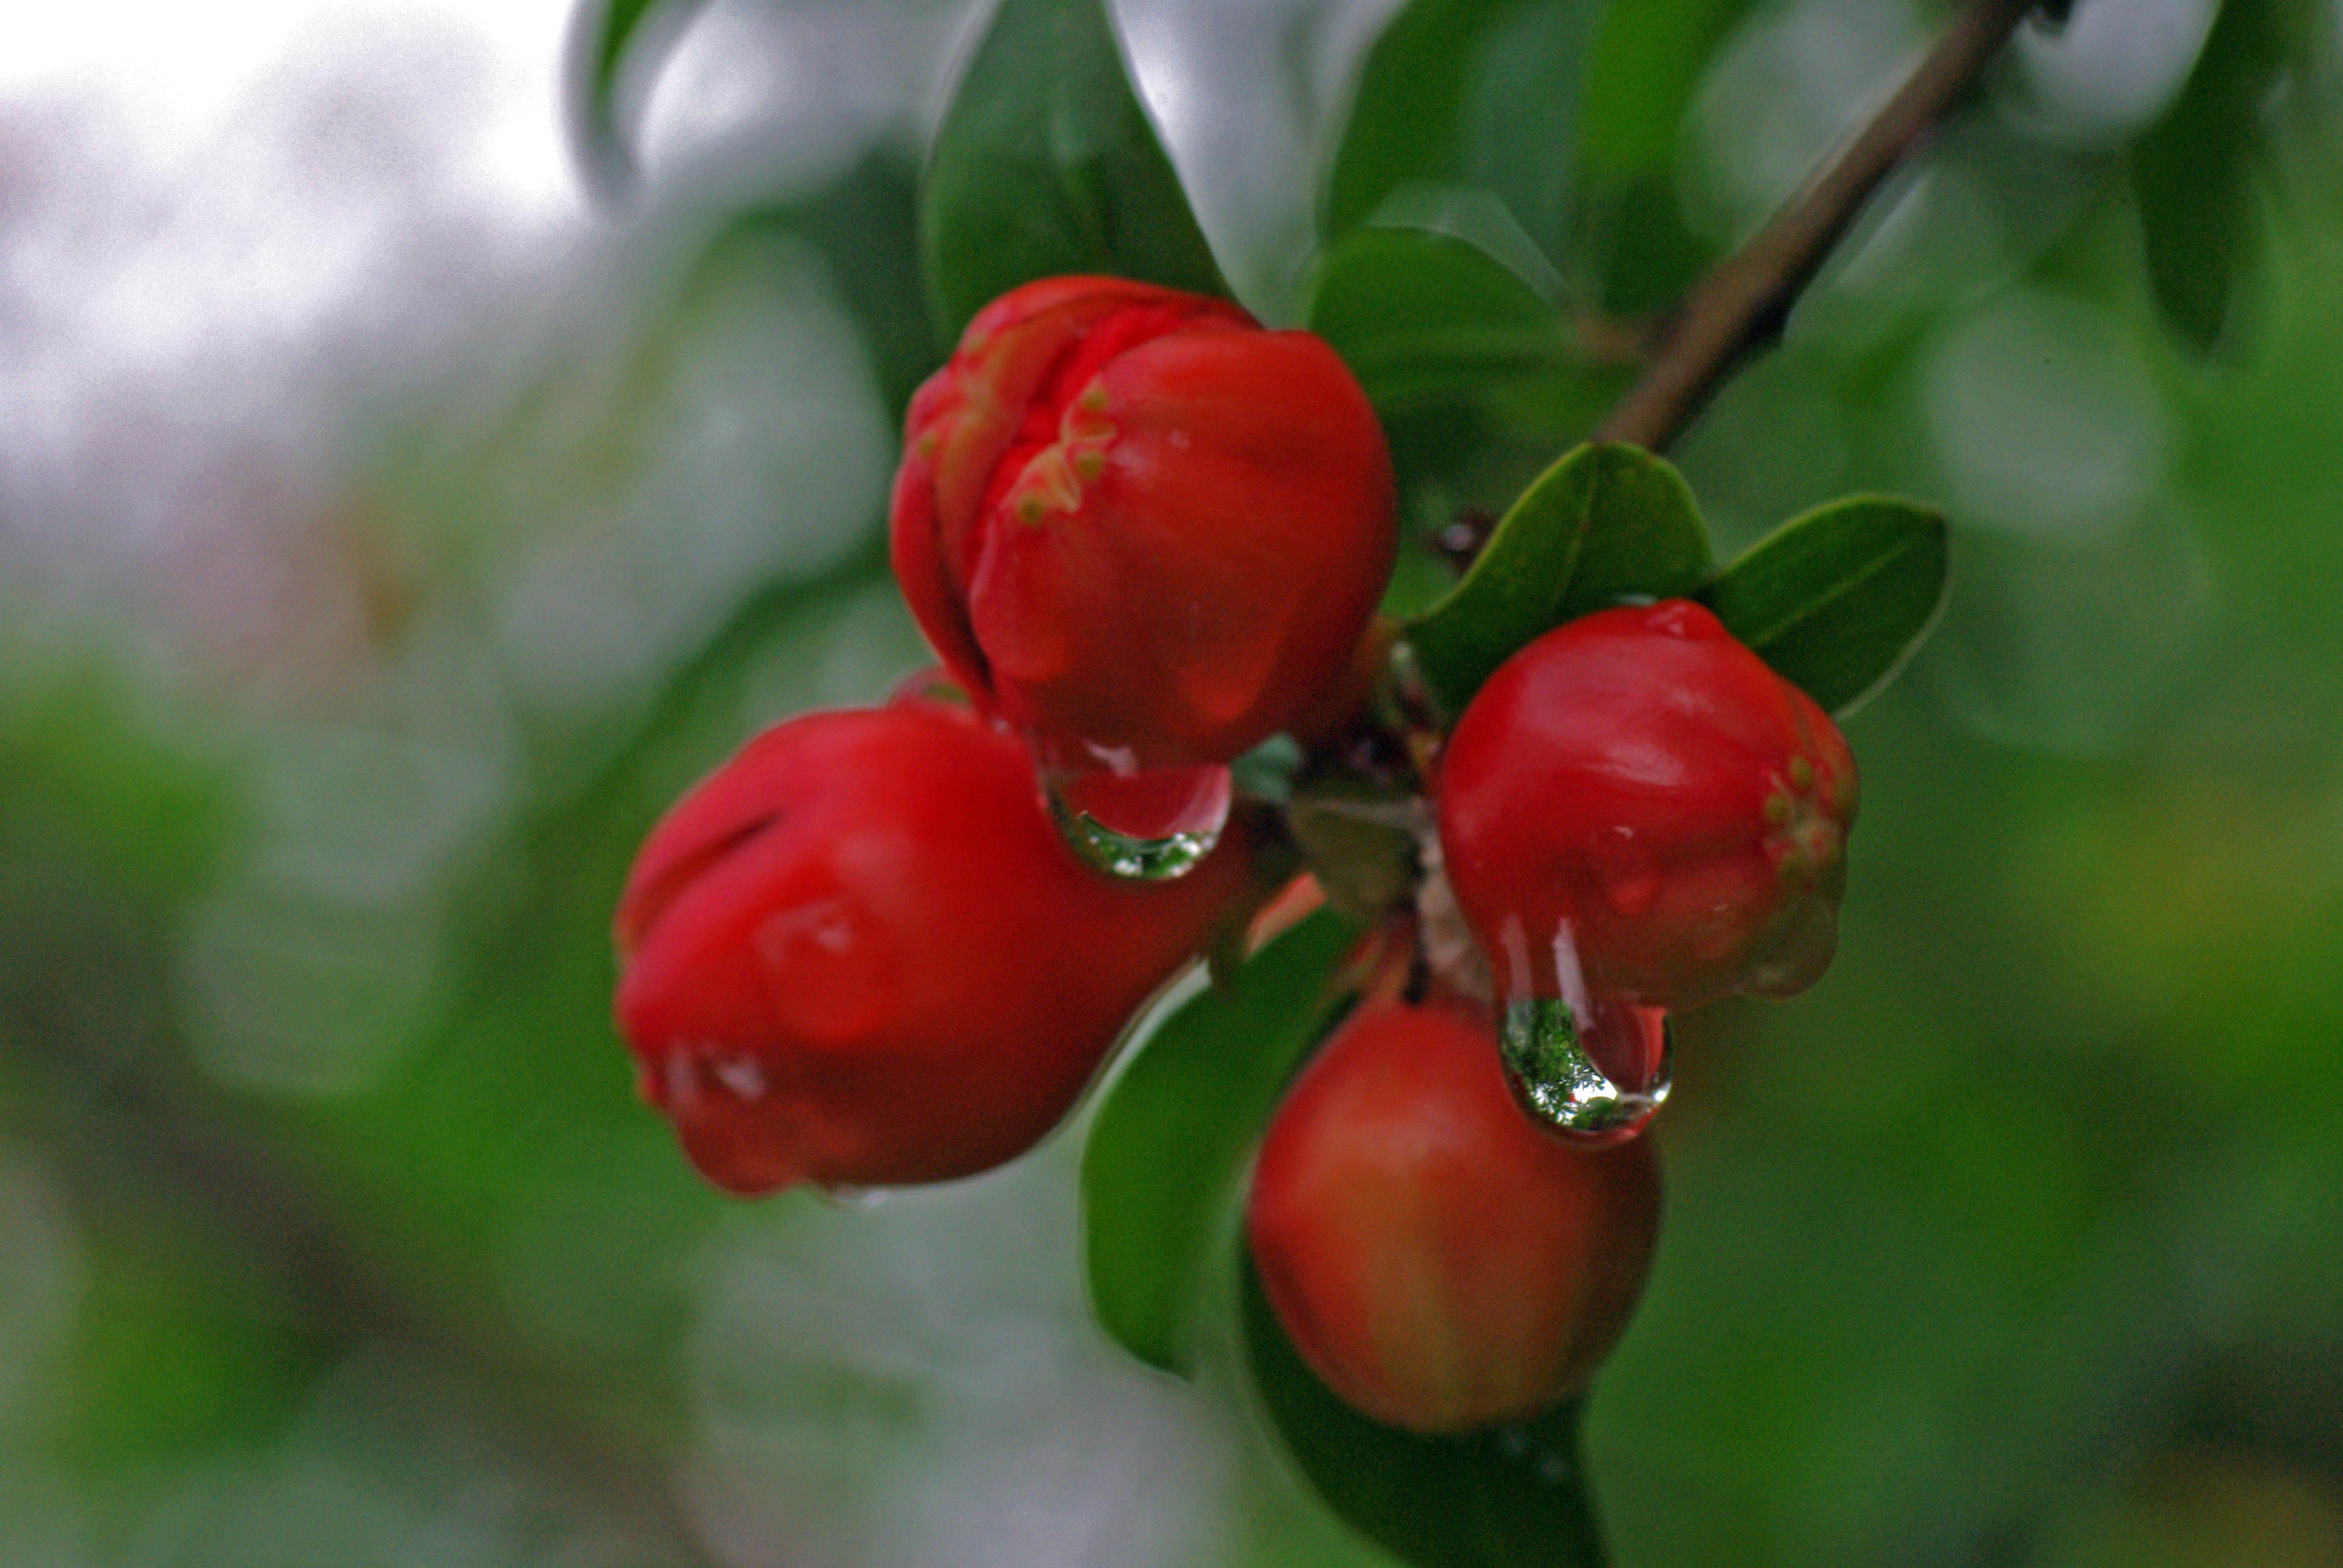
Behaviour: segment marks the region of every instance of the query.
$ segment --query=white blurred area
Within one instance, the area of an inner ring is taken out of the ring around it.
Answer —
[[[15,584],[164,592],[166,623],[232,665],[289,647],[319,656],[281,617],[361,613],[317,580],[377,521],[336,488],[359,424],[401,396],[445,397],[447,387],[581,327],[611,303],[582,297],[618,227],[590,213],[564,136],[559,87],[569,0],[355,4],[348,0],[243,0],[223,6],[33,7],[14,20],[0,77],[0,480],[10,501],[0,536]],[[653,140],[691,140],[692,115],[654,117]]]
[[[93,571],[105,547],[160,548],[186,533],[190,508],[128,482],[242,435],[255,447],[243,477],[216,475],[216,508],[251,513],[288,479],[256,472],[325,434],[300,427],[346,411],[319,402],[395,356],[427,356],[469,299],[520,260],[515,252],[583,212],[549,106],[564,0],[385,9],[320,0],[240,0],[236,5],[24,7],[0,65],[0,140],[9,174],[0,230],[0,332],[5,335],[6,476],[11,488],[104,485],[109,492],[68,522],[55,505],[9,508],[18,529],[48,514],[47,558],[61,568]]]

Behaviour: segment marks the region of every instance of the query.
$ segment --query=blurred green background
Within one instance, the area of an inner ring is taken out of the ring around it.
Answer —
[[[619,200],[590,205],[560,141],[561,0],[475,5],[272,0],[217,15],[156,5],[33,21],[0,83],[0,1563],[5,1568],[1363,1566],[1376,1560],[1292,1488],[1227,1375],[1190,1390],[1118,1358],[1084,1316],[1069,1133],[992,1177],[846,1212],[799,1195],[741,1205],[698,1185],[632,1085],[608,1020],[608,912],[632,847],[662,804],[764,722],[874,696],[923,657],[884,572],[880,520],[902,397],[931,359],[911,249],[912,171],[974,16],[956,0],[717,0],[632,98],[642,168]],[[2265,259],[2209,363],[2181,348],[2148,301],[2127,144],[2166,110],[2210,16],[2202,0],[2085,0],[2065,36],[2030,34],[1975,107],[1880,199],[1769,357],[1723,396],[1678,453],[1726,550],[1835,493],[1893,487],[1953,510],[1957,584],[1945,624],[1909,675],[1849,725],[1866,778],[1841,960],[1807,997],[1690,1019],[1662,1141],[1672,1210],[1651,1294],[1593,1403],[1591,1456],[1619,1564],[2343,1565],[2343,241],[2342,17],[2328,0],[2290,7],[2311,46],[2270,97],[2247,209]],[[1550,210],[1515,212],[1567,297],[1632,317],[1756,221],[1895,75],[1938,9],[1901,0],[1621,1],[1602,75],[1556,113],[1483,126],[1493,189],[1559,188]],[[1266,318],[1298,312],[1322,151],[1386,3],[1123,0],[1135,68],[1231,277]],[[1611,373],[1584,368],[1500,410],[1417,409],[1396,426],[1423,527],[1502,492],[1583,425]],[[1473,71],[1488,103],[1581,35],[1535,5]]]

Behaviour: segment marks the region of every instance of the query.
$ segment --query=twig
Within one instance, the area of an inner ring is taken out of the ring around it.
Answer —
[[[1981,74],[2034,7],[2036,0],[1968,0],[1892,98],[1755,236],[1710,272],[1688,296],[1644,374],[1596,430],[1597,437],[1662,450],[1678,438],[1735,366],[1779,337],[1791,308],[1878,186],[1968,93]]]

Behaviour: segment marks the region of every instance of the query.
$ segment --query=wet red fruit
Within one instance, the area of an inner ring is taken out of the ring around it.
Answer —
[[[1047,769],[1118,773],[1223,763],[1292,724],[1341,680],[1386,581],[1395,547],[1394,484],[1381,427],[1354,379],[1324,342],[1302,331],[1267,332],[1229,303],[1115,278],[1074,276],[1039,281],[1006,295],[975,317],[952,359],[913,398],[891,508],[894,571],[920,626],[957,678],[1031,739]]]
[[[801,1181],[833,1187],[926,1182],[978,1172],[1022,1152],[1060,1121],[1132,1012],[1207,940],[1245,880],[1243,844],[1229,842],[1183,880],[1157,886],[1118,883],[1083,868],[1061,843],[1038,797],[1029,758],[1017,739],[930,691],[918,690],[883,709],[810,714],[769,729],[673,807],[639,851],[618,913],[618,1021],[639,1062],[643,1092],[672,1119],[690,1158],[715,1184],[748,1195]]]
[[[1514,1104],[1501,1073],[1496,1039],[1480,1015],[1461,1006],[1375,1007],[1349,1020],[1302,1073],[1274,1115],[1255,1169],[1246,1216],[1249,1246],[1266,1296],[1297,1350],[1327,1385],[1373,1420],[1423,1433],[1454,1432],[1534,1415],[1577,1392],[1615,1343],[1638,1300],[1655,1243],[1660,1209],[1659,1174],[1647,1140],[1600,1150],[1564,1142],[1538,1131]]]
[[[1439,765],[1439,821],[1448,878],[1507,1000],[1559,997],[1583,1008],[1591,990],[1669,1009],[1693,1007],[1732,992],[1789,995],[1817,979],[1834,953],[1845,839],[1858,804],[1855,761],[1831,718],[1725,631],[1711,612],[1686,600],[1599,612],[1553,630],[1518,652],[1483,687],[1454,729]]]

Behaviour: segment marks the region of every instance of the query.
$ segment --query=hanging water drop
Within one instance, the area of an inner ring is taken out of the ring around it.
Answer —
[[[1161,880],[1179,877],[1201,862],[1219,842],[1230,813],[1233,791],[1229,768],[1217,766],[1120,772],[1107,769],[1044,771],[1043,783],[1054,819],[1064,839],[1085,862],[1113,876],[1140,880]]]
[[[1502,1057],[1510,1086],[1525,1111],[1557,1133],[1596,1145],[1622,1142],[1639,1132],[1666,1099],[1672,1084],[1668,1030],[1661,1012],[1608,1000],[1591,1005],[1592,1026],[1584,1027],[1568,1000],[1535,998],[1508,1001],[1504,1007],[1500,1040]]]
[[[885,1189],[840,1185],[827,1187],[816,1186],[810,1189],[816,1199],[826,1206],[843,1212],[863,1212],[877,1208],[886,1201],[888,1194]]]
[[[803,1172],[771,1143],[767,1135],[771,1084],[763,1064],[745,1054],[701,1054],[692,1048],[679,1049],[664,1061],[659,1106],[668,1115],[689,1161],[713,1186],[743,1197],[759,1196],[796,1182]]]

